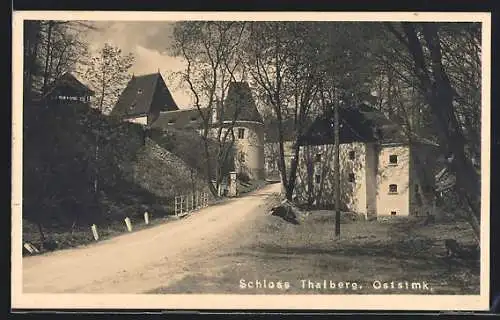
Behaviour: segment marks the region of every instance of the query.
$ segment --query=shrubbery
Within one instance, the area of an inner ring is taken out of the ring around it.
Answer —
[[[71,230],[80,226],[86,229],[93,223],[105,226],[117,222],[122,223],[124,216],[141,218],[146,209],[157,217],[173,213],[171,202],[176,195],[191,192],[191,186],[195,185],[199,189],[206,185],[205,179],[200,176],[205,165],[193,159],[189,166],[178,157],[171,155],[168,162],[154,157],[144,144],[144,133],[141,125],[114,121],[85,105],[56,105],[47,107],[42,105],[33,104],[24,106],[23,161],[23,219],[41,226],[48,237],[52,230]],[[185,140],[193,137],[179,134],[173,139],[158,141],[174,152],[179,144],[191,146],[193,150],[197,150],[196,141]],[[97,175],[98,193],[94,192],[94,183]]]

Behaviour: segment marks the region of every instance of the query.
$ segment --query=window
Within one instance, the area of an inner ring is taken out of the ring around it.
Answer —
[[[398,163],[398,159],[397,155],[390,155],[389,158],[389,163],[392,165],[394,165]]]
[[[389,187],[389,193],[394,194],[392,193],[397,193],[398,191],[398,189],[397,184],[390,184]]]
[[[349,173],[348,177],[348,181],[352,183],[355,182],[355,174],[353,173]]]
[[[137,93],[140,94],[144,93],[143,92],[142,89],[138,89]]]
[[[320,183],[321,179],[321,178],[320,174],[316,174],[315,177],[315,181],[318,185]]]
[[[239,128],[238,131],[238,139],[243,139],[244,137],[244,133],[245,129],[241,128]]]
[[[350,160],[354,160],[355,158],[355,151],[349,151],[348,156]]]
[[[394,216],[398,213],[396,211],[391,211],[391,216]]]
[[[322,154],[321,153],[317,153],[315,156],[315,162],[321,162],[321,158]]]

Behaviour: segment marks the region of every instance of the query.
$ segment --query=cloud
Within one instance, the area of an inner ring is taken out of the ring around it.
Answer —
[[[153,50],[164,52],[170,46],[173,27],[173,22],[140,22],[136,21],[130,22],[107,22],[95,21],[91,24],[99,30],[89,33],[89,40],[100,43],[108,42],[112,42],[126,51],[131,49],[138,45]]]
[[[132,53],[135,57],[135,61],[130,71],[136,75],[152,73],[160,71],[176,102],[181,107],[187,107],[191,105],[191,97],[181,88],[179,88],[177,81],[171,79],[174,73],[183,70],[184,64],[181,59],[169,56],[166,51],[170,44],[172,31],[172,22],[125,22],[121,21],[117,22],[108,22],[95,21],[90,23],[98,30],[89,32],[86,37],[90,49],[95,52],[105,44],[103,43],[109,43],[120,48],[126,53]]]
[[[153,50],[137,45],[133,51],[136,57],[136,59],[131,71],[136,75],[152,73],[160,71],[176,102],[181,107],[188,107],[191,103],[191,99],[182,88],[180,88],[177,80],[173,79],[175,73],[183,70],[186,67],[181,59],[172,57],[154,50]]]

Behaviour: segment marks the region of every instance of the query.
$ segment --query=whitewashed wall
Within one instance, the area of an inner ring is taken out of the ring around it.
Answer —
[[[396,216],[408,216],[410,212],[409,208],[410,192],[409,188],[410,176],[410,148],[407,146],[381,146],[378,159],[377,186],[377,216],[390,216],[392,211],[396,212]],[[398,160],[396,164],[391,164],[389,160],[391,155],[396,155]],[[389,189],[391,184],[397,185],[397,193],[391,193]]]
[[[319,146],[303,146],[300,148],[298,173],[296,183],[296,190],[295,194],[299,202],[310,202],[319,206],[330,206],[334,204],[335,195],[334,188],[334,145],[321,145]],[[362,143],[351,143],[349,144],[341,144],[340,149],[341,193],[342,209],[360,213],[366,213],[367,202],[366,181],[366,146]],[[354,159],[350,159],[349,154],[352,150],[354,153]],[[350,175],[353,175],[355,181],[350,181]],[[316,161],[318,153],[320,155],[320,161]],[[308,163],[312,166],[308,170]]]

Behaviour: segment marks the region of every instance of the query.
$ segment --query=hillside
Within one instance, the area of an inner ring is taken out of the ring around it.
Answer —
[[[140,125],[113,121],[85,105],[56,105],[48,107],[35,104],[24,107],[23,162],[23,239],[39,245],[41,238],[51,239],[63,233],[69,233],[77,237],[79,230],[86,233],[81,242],[91,241],[90,225],[95,224],[102,229],[111,230],[116,224],[123,230],[123,219],[128,216],[134,221],[142,218],[145,210],[155,217],[172,215],[174,196],[194,191],[207,191],[202,162],[192,167],[187,165],[182,159],[171,152],[176,147],[164,140],[164,148],[156,143],[157,139],[146,139],[145,145],[143,132]],[[182,135],[182,144],[191,145],[199,142],[189,141],[189,135]],[[95,181],[97,176],[97,194],[95,191]],[[169,135],[176,137],[175,131]],[[187,159],[192,162],[193,158]]]

